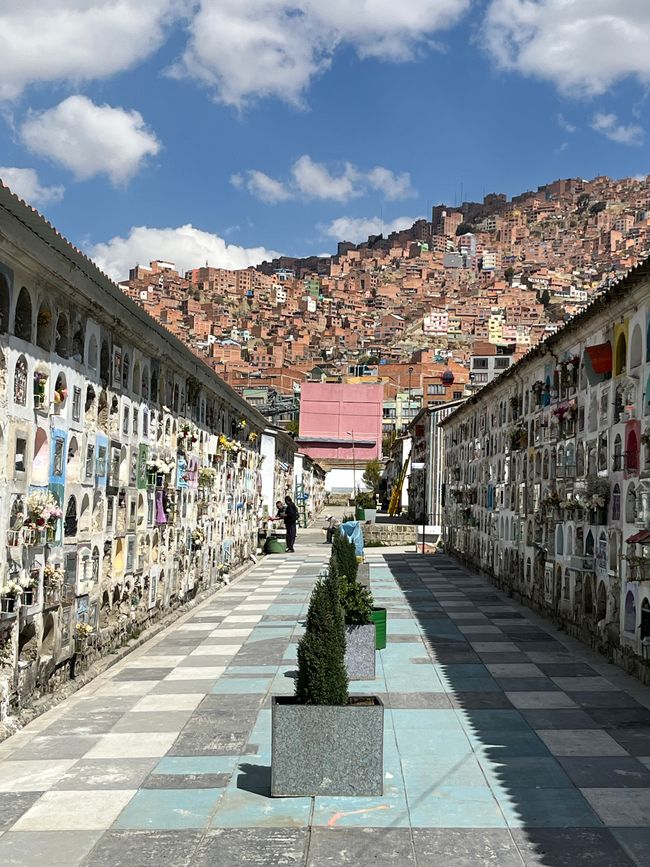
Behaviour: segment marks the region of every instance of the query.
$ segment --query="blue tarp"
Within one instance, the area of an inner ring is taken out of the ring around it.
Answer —
[[[361,527],[361,523],[358,521],[349,521],[340,525],[340,532],[348,537],[354,542],[357,556],[363,557],[364,552],[363,533]]]

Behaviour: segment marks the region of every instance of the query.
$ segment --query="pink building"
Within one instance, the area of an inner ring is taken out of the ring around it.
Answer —
[[[329,490],[352,490],[354,484],[352,475],[353,457],[356,470],[356,486],[360,487],[360,479],[366,464],[370,459],[381,458],[382,448],[382,417],[384,393],[384,384],[349,384],[304,382],[301,387],[300,422],[298,442],[300,450],[329,470],[327,486]]]

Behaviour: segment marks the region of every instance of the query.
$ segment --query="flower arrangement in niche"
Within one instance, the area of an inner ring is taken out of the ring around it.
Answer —
[[[146,466],[148,472],[152,473],[165,475],[171,472],[173,468],[173,462],[167,462],[160,458],[152,458],[147,461]]]
[[[196,548],[199,548],[205,541],[205,533],[202,527],[196,527],[192,532],[191,538],[193,543]]]
[[[601,509],[606,507],[609,501],[610,495],[610,486],[609,481],[605,478],[594,476],[587,477],[586,494],[586,503],[588,508],[595,509]]]
[[[59,404],[64,402],[68,396],[68,390],[64,386],[54,390],[54,395],[53,399],[55,404]]]
[[[180,438],[187,440],[188,443],[193,444],[198,441],[198,432],[196,426],[190,422],[183,422],[180,427]]]
[[[251,431],[248,436],[248,440],[253,443],[257,441],[259,435],[254,431]]]
[[[24,588],[22,586],[18,581],[11,579],[7,579],[0,587],[0,596],[5,597],[16,597],[22,593]]]
[[[198,475],[198,485],[204,487],[212,487],[217,477],[217,471],[212,467],[200,467]]]
[[[44,392],[48,376],[45,372],[36,370],[34,374],[34,388],[35,392],[42,393]]]
[[[64,574],[63,570],[59,564],[47,562],[44,568],[44,578],[48,586],[55,588],[59,587],[62,585],[64,578]]]
[[[242,418],[238,423],[238,427],[240,430],[244,430],[247,426],[247,422],[246,420]]]
[[[90,624],[81,622],[77,622],[76,627],[76,636],[80,639],[86,639],[93,633],[93,629]]]
[[[34,529],[45,528],[53,528],[58,520],[63,516],[63,512],[54,496],[49,493],[33,493],[28,497],[26,505],[27,514],[26,525]]]
[[[640,437],[640,443],[644,445],[646,445],[650,444],[650,428],[646,428]]]

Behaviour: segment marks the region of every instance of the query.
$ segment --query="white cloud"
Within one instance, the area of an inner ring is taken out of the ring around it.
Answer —
[[[263,247],[247,248],[226,243],[221,237],[186,224],[175,228],[154,228],[145,226],[133,227],[127,237],[116,236],[108,241],[90,246],[86,251],[100,268],[115,280],[126,280],[130,268],[137,264],[146,265],[158,258],[174,262],[181,272],[194,267],[203,266],[207,261],[210,266],[232,269],[245,268],[280,255]]]
[[[345,201],[352,197],[360,194],[355,185],[358,175],[357,171],[350,163],[346,163],[343,172],[337,176],[331,174],[324,165],[313,160],[307,155],[303,155],[295,163],[292,168],[292,174],[298,191],[307,198],[326,199]]]
[[[313,79],[328,68],[336,48],[347,44],[355,48],[359,56],[395,61],[409,61],[421,50],[431,48],[433,34],[454,25],[470,5],[471,0],[411,0],[407,3],[397,3],[392,0],[358,0],[353,9],[348,0],[200,0],[198,10],[190,25],[190,39],[181,61],[173,70],[174,74],[191,76],[213,90],[222,102],[240,107],[254,97],[273,97],[298,105],[302,104],[304,93]]]
[[[245,187],[254,197],[266,203],[274,204],[291,198],[291,194],[282,182],[278,181],[264,173],[257,170],[248,170],[245,175],[239,174],[235,174],[231,176],[231,184],[236,188],[240,189]]]
[[[602,94],[616,81],[627,76],[636,76],[643,82],[650,80],[650,4],[644,0],[624,0],[615,4],[607,0],[493,0],[486,16],[482,38],[487,49],[502,69],[511,69],[552,81],[562,91],[588,95]]]
[[[0,29],[2,49],[0,53],[0,99],[15,99],[28,84],[47,81],[76,81],[103,78],[132,67],[157,50],[166,37],[167,25],[184,11],[184,3],[177,0],[59,0],[55,3],[38,0],[20,0],[20,2],[1,2],[0,7]]]
[[[611,140],[618,143],[630,145],[641,145],[645,137],[645,131],[639,125],[633,124],[626,125],[619,123],[616,115],[612,113],[597,113],[594,117],[592,123],[592,128],[596,131],[601,133]]]
[[[21,128],[22,139],[31,151],[71,169],[77,179],[84,180],[105,173],[115,185],[124,184],[137,172],[146,157],[156,155],[160,149],[160,144],[155,135],[146,128],[143,118],[138,112],[104,105],[97,105],[85,96],[75,95],[67,98],[56,107],[31,115]]]
[[[36,170],[30,168],[0,167],[0,179],[5,186],[9,187],[11,191],[33,206],[37,206],[57,203],[62,200],[65,189],[62,185],[50,186],[45,186],[40,183]]]
[[[347,161],[341,170],[333,173],[325,164],[314,161],[309,155],[303,155],[291,166],[291,179],[285,183],[259,171],[251,170],[231,176],[232,185],[240,189],[245,188],[255,197],[267,203],[275,203],[289,199],[345,201],[367,194],[371,190],[379,191],[386,200],[402,199],[416,195],[412,187],[410,173],[397,174],[386,168],[378,166],[365,173]]]
[[[409,173],[402,173],[398,175],[383,167],[377,166],[367,174],[368,181],[373,188],[383,193],[387,200],[394,200],[407,198],[416,195],[415,191],[411,188],[411,179]]]
[[[560,128],[567,132],[571,134],[577,132],[577,127],[569,121],[560,113],[557,117],[558,124]]]
[[[344,216],[333,220],[330,224],[323,228],[323,234],[340,241],[346,241],[357,243],[367,240],[368,236],[382,234],[386,236],[392,232],[409,228],[419,217],[399,217],[391,221],[385,222],[379,217],[354,217]]]

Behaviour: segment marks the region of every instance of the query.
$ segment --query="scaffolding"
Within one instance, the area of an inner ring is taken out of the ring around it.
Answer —
[[[401,512],[401,502],[402,492],[407,473],[411,455],[409,454],[406,459],[402,468],[396,485],[394,486],[389,504],[388,512],[389,516],[393,517],[398,516]]]

